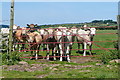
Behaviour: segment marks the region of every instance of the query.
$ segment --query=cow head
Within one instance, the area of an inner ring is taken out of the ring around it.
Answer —
[[[28,32],[27,35],[28,37],[27,38],[28,42],[32,43],[33,41],[34,43],[35,38],[35,34],[30,32]]]
[[[76,35],[77,33],[77,28],[75,26],[71,28],[71,31],[73,35]]]
[[[47,28],[47,31],[49,35],[48,39],[49,38],[53,38],[54,36],[54,29],[53,28],[49,28],[48,30]]]
[[[29,24],[31,25],[27,24],[28,27],[32,28],[39,25],[36,24]]]
[[[90,32],[91,36],[94,36],[96,32],[96,29],[94,28],[90,28],[91,34]]]

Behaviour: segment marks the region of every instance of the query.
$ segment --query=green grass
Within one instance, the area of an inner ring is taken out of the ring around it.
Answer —
[[[13,71],[5,71],[4,69],[3,74],[3,76],[7,78],[36,78],[38,76],[45,75],[44,78],[117,78],[118,76],[118,68],[115,67],[115,64],[110,64],[112,65],[108,64],[112,67],[105,67],[108,65],[103,65],[99,66],[93,65],[93,67],[89,67],[78,69],[72,69],[66,68],[68,67],[63,64],[60,65],[55,67],[54,67],[51,69],[48,68],[50,67],[45,68],[44,71],[39,71],[29,72]],[[55,68],[58,70],[53,70]],[[72,65],[70,66],[74,66],[76,65]]]
[[[114,66],[118,65],[116,64],[105,64],[98,66],[94,65],[99,62],[93,62],[81,63],[83,64],[79,63],[72,63],[74,62],[69,63],[65,61],[62,62],[58,61],[41,62],[35,60],[25,59],[21,59],[25,61],[26,61],[30,64],[46,64],[50,65],[55,64],[61,64],[58,66],[52,67],[57,69],[58,70],[49,69],[49,67],[47,67],[43,70],[45,71],[39,71],[29,72],[25,71],[27,72],[13,71],[7,71],[4,69],[2,73],[3,75],[3,77],[8,78],[36,78],[36,76],[45,75],[44,78],[117,78],[118,76],[118,68]],[[95,35],[94,40],[95,41],[110,41],[117,40],[117,35],[115,34],[107,34],[103,35]],[[96,42],[94,43],[105,48],[114,48],[113,42]],[[81,65],[85,66],[86,65],[93,65],[93,67],[89,67],[78,69],[72,69],[65,67],[66,64],[72,66],[76,66]],[[97,33],[115,33],[118,31],[114,30],[98,30]],[[108,51],[106,51],[102,49],[103,50],[93,50],[92,52],[97,54],[94,55],[99,55],[103,53],[108,53]],[[29,56],[30,52],[21,52],[21,55],[24,56],[26,55],[23,54],[28,54],[27,56]],[[81,55],[83,54],[79,54],[75,52],[77,51],[72,51],[72,55]],[[74,44],[73,47],[73,49],[77,49],[77,44]],[[46,54],[46,52],[40,52],[41,55],[45,56]],[[93,45],[93,48],[100,48],[95,45]],[[107,65],[109,65],[112,67],[107,67]],[[74,59],[73,57],[72,59]]]

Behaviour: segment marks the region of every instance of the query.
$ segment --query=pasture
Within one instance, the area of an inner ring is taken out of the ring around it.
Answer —
[[[22,58],[21,60],[26,62],[29,64],[23,65],[18,64],[12,65],[7,65],[3,64],[3,68],[2,75],[4,78],[117,78],[118,76],[118,68],[117,63],[113,63],[103,64],[99,58],[99,56],[97,57],[71,57],[71,62],[69,63],[65,61],[59,62],[61,61],[49,61],[44,59],[32,60],[28,59],[30,58]],[[100,35],[95,35],[94,40],[95,41],[116,41],[117,39],[117,35],[115,34],[104,34]],[[105,48],[114,48],[114,43],[112,42],[96,42],[94,43]],[[95,54],[92,55],[99,55],[107,53],[111,53],[102,49],[100,50],[95,50],[91,51]],[[114,30],[98,30],[96,34],[107,33],[115,33],[118,31]],[[28,54],[31,52],[20,52],[16,53],[21,55],[21,57],[27,57],[31,56]],[[73,50],[71,55],[76,56],[82,56],[82,54],[78,53],[77,54],[75,50]],[[46,54],[47,53],[42,51],[38,53],[41,54],[39,55],[45,56]],[[77,49],[77,44],[75,43],[74,42],[73,49]],[[94,45],[93,44],[92,48],[95,49],[99,48],[98,46]],[[116,51],[114,50],[109,50],[112,51]]]

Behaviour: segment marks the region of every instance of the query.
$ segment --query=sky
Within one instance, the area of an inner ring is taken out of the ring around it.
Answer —
[[[27,23],[28,24],[37,24],[41,25],[48,24],[55,24],[72,23],[76,23],[91,22],[93,20],[104,20],[111,19],[116,21],[116,17],[118,14],[118,2],[15,2],[15,6],[14,11],[15,9],[14,16],[14,24],[17,24],[18,26],[25,27]],[[2,7],[0,5],[0,8],[2,8],[2,11],[0,14],[2,13],[2,16],[0,16],[0,20],[0,24],[9,24],[10,16],[10,2],[2,2]]]

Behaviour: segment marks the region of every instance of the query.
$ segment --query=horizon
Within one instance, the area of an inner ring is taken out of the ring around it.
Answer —
[[[43,24],[41,25],[37,24],[38,26],[47,25],[56,25],[69,24],[83,24],[88,23],[92,23],[92,21],[88,22],[84,22],[80,23],[60,23],[56,24],[58,23],[54,24]],[[0,24],[1,25],[8,25],[9,27],[9,24]],[[108,20],[110,20],[109,18]],[[114,19],[113,21],[115,21]],[[94,20],[93,19],[93,21],[94,21]],[[104,21],[104,20],[103,19],[103,21]],[[116,20],[116,22],[117,22],[117,21]],[[31,24],[32,24],[32,23],[31,22]]]

